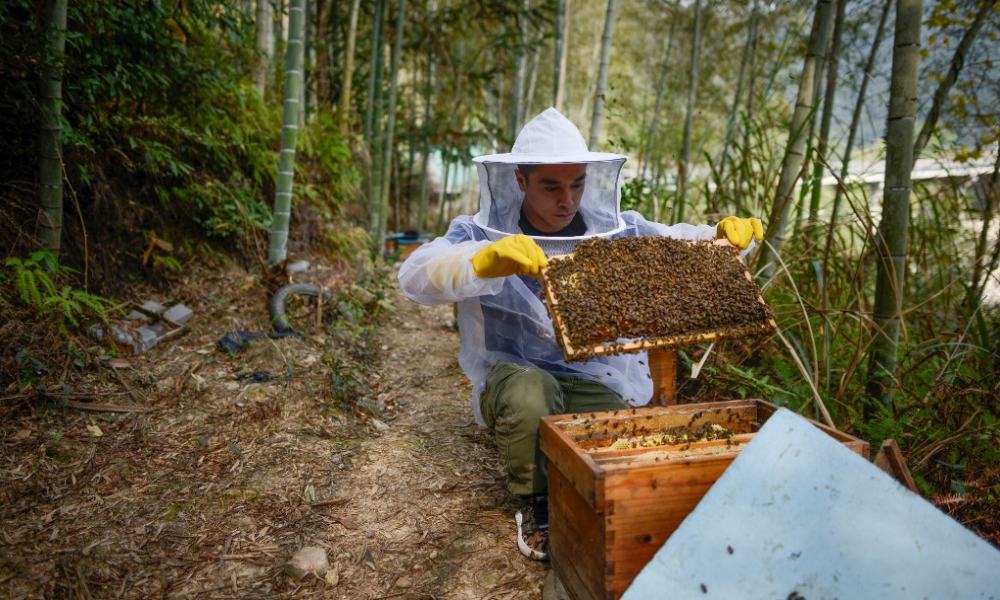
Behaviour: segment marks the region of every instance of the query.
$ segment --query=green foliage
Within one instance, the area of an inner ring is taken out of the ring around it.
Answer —
[[[804,398],[801,394],[801,390],[792,391],[783,386],[796,383],[794,378],[787,378],[776,377],[777,381],[772,382],[772,376],[751,368],[742,368],[733,364],[727,364],[723,368],[713,367],[707,367],[706,374],[716,382],[733,391],[739,398],[764,398],[780,406],[794,406],[801,403]]]
[[[165,271],[177,273],[183,271],[183,266],[177,259],[171,256],[157,255],[152,257],[152,263],[155,269],[159,269]]]
[[[339,295],[332,322],[327,326],[334,349],[324,355],[323,361],[331,370],[331,394],[341,405],[352,404],[371,395],[371,388],[361,376],[368,370],[364,366],[371,363],[378,353],[374,335],[377,326],[384,315],[392,310],[392,305],[387,293],[391,285],[387,271],[369,271],[359,282]]]
[[[650,197],[650,188],[649,183],[643,180],[635,179],[624,184],[621,190],[621,211],[634,210],[640,210],[648,201]]]
[[[107,321],[112,303],[106,299],[60,282],[72,274],[73,270],[59,264],[53,255],[46,251],[37,251],[25,259],[10,257],[4,261],[5,270],[0,275],[0,281],[6,301],[15,300],[34,311],[40,318],[49,321],[62,331],[72,328],[78,328],[82,319],[89,317]]]
[[[302,130],[299,140],[296,164],[296,174],[295,201],[300,202],[305,201],[318,210],[325,221],[327,241],[332,243],[342,256],[356,256],[360,248],[354,245],[352,237],[360,235],[344,225],[344,214],[351,203],[357,200],[361,183],[361,173],[354,163],[354,156],[339,128],[332,112],[324,111],[315,115],[307,127]],[[345,236],[341,244],[337,244],[336,236]]]
[[[40,383],[44,377],[49,374],[49,370],[46,364],[33,355],[28,349],[23,348],[15,354],[17,369],[18,388],[22,390],[32,388],[45,387]]]

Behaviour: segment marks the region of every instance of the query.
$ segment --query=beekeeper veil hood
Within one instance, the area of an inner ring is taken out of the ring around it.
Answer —
[[[582,135],[575,125],[554,108],[548,108],[525,125],[517,136],[511,152],[477,157],[473,160],[477,167],[480,183],[480,209],[473,221],[485,231],[490,239],[499,239],[504,236],[521,232],[519,225],[524,193],[518,184],[515,173],[519,165],[584,164],[586,169],[584,188],[578,211],[586,227],[585,235],[570,237],[539,236],[534,238],[548,254],[570,252],[578,241],[589,237],[612,235],[622,230],[625,226],[619,215],[620,193],[619,176],[626,157],[618,154],[589,151]]]

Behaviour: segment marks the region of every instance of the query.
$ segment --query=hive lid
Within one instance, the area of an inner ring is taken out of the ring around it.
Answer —
[[[621,600],[735,598],[869,598],[892,599],[931,598],[1000,598],[1000,552],[917,495],[792,412],[783,409],[771,417],[629,587]]]

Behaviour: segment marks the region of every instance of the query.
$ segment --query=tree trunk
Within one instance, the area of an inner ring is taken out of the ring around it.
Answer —
[[[721,153],[717,162],[717,173],[718,185],[712,196],[711,210],[717,214],[719,210],[719,196],[722,190],[729,147],[736,128],[736,121],[747,71],[752,55],[752,50],[756,40],[756,29],[759,6],[758,0],[753,0],[747,37],[740,66],[736,89],[726,126]]]
[[[273,46],[273,21],[271,10],[270,0],[257,0],[256,13],[256,49],[258,53],[258,61],[254,75],[255,87],[259,95],[263,98],[266,90]]]
[[[868,356],[868,378],[866,390],[869,397],[891,407],[891,392],[897,364],[897,348],[904,295],[904,284],[911,185],[914,145],[914,126],[917,101],[917,79],[920,54],[920,34],[922,18],[922,0],[897,0],[895,34],[886,140],[886,167],[882,217],[874,244],[879,257],[873,318],[872,341]]]
[[[823,96],[825,79],[820,76],[826,65],[826,58],[825,53],[817,63],[812,99],[814,109],[810,115],[809,126],[803,163],[800,171],[803,179],[798,191],[793,232],[793,236],[798,236],[802,229],[803,220],[806,213],[807,198],[816,183],[812,177],[812,166],[816,161],[814,145],[816,141],[816,125],[820,118],[820,100]]]
[[[565,52],[565,40],[566,4],[567,0],[556,0],[556,15],[554,27],[553,68],[553,82],[552,106],[559,110],[562,99],[564,82],[563,59]]]
[[[519,41],[515,48],[515,70],[512,90],[509,120],[509,137],[512,145],[521,127],[521,117],[523,113],[524,86],[526,74],[526,51],[528,44],[528,20],[529,4],[528,0],[521,0],[521,7],[517,14],[517,19],[520,35]]]
[[[748,71],[747,84],[747,90],[745,106],[745,112],[749,115],[753,114],[755,91],[755,85],[756,79],[755,74],[757,49],[759,37],[756,31],[756,20],[753,24],[754,30],[751,41],[747,49],[748,58],[747,73]],[[748,138],[746,130],[743,130],[743,142],[745,146]],[[758,10],[758,19],[759,17],[759,5],[757,0],[754,0],[754,8]]]
[[[865,103],[867,86],[872,77],[875,63],[883,38],[888,15],[892,6],[892,0],[884,0],[880,17],[863,71],[841,162],[840,174],[835,190],[826,237],[822,268],[825,283],[823,287],[822,306],[824,312],[829,304],[830,272],[829,265],[841,200],[845,191],[850,159]],[[833,335],[829,319],[824,319],[824,347],[825,381],[828,389],[831,383],[831,348]]]
[[[680,162],[678,170],[678,192],[675,207],[673,222],[679,222],[683,221],[686,198],[687,174],[690,163],[691,132],[698,77],[698,59],[701,30],[701,0],[696,0],[694,7],[694,18],[689,75],[689,83]]]
[[[58,257],[60,249],[63,209],[63,176],[61,116],[62,112],[62,83],[65,46],[67,0],[49,0],[47,8],[45,36],[46,36],[46,56],[39,88],[41,119],[39,131],[39,239],[41,247]]]
[[[956,82],[970,48],[973,42],[987,20],[994,3],[989,0],[980,0],[980,7],[973,22],[965,32],[951,60],[949,69],[945,77],[940,82],[934,94],[931,107],[918,135],[914,146],[913,157],[914,163],[927,144],[935,128],[942,108],[952,87]]]
[[[426,84],[424,91],[424,116],[422,124],[424,139],[424,143],[421,172],[422,176],[418,210],[418,215],[416,227],[418,231],[423,231],[425,226],[429,191],[429,162],[431,150],[430,140],[431,126],[431,93],[433,82],[433,56],[428,49],[427,58]]]
[[[313,79],[314,103],[313,107],[326,105],[329,101],[329,88],[331,61],[330,44],[329,8],[326,0],[316,0],[316,7],[314,25],[314,74]]]
[[[407,119],[409,128],[407,136],[407,162],[405,172],[405,187],[407,200],[405,206],[405,226],[409,227],[411,222],[414,181],[414,166],[416,153],[418,134],[417,130],[418,122],[419,98],[418,94],[419,90],[418,79],[420,71],[419,58],[418,54],[414,51],[411,58],[410,77],[410,99],[408,103],[409,110]]]
[[[447,199],[447,192],[451,163],[446,153],[443,153],[442,156],[444,164],[444,170],[442,186],[440,195],[438,219],[436,230],[440,234],[443,230]]]
[[[611,53],[614,17],[617,0],[608,0],[600,53],[600,59],[597,83],[594,96],[594,104],[588,145],[591,150],[596,150],[600,143],[601,124],[603,116],[603,109],[608,67]]]
[[[400,55],[402,50],[403,31],[405,20],[406,0],[399,0],[396,18],[396,30],[391,55],[389,79],[389,94],[387,111],[387,124],[383,147],[382,171],[381,180],[381,200],[379,212],[379,220],[376,232],[376,240],[379,245],[380,253],[384,247],[384,238],[386,231],[389,206],[391,165],[393,157],[396,109],[398,90],[398,76]]]
[[[358,16],[360,4],[360,0],[353,0],[349,19],[350,23],[348,33],[342,89],[340,97],[339,110],[339,120],[341,133],[347,135],[350,125],[352,83],[353,77]]]
[[[522,125],[527,121],[529,114],[531,114],[537,79],[538,69],[539,52],[537,46],[533,44],[528,65],[527,80],[527,87],[522,105],[522,111],[520,119]]]
[[[371,153],[373,140],[373,124],[377,87],[377,80],[381,76],[378,72],[379,58],[382,48],[382,40],[383,36],[382,27],[386,0],[376,0],[372,30],[366,103],[363,135]]]
[[[401,191],[400,166],[400,152],[394,151],[390,161],[392,165],[392,179],[394,191],[392,195],[394,208],[393,213],[393,230],[397,232],[400,230],[400,200],[402,195]]]
[[[808,229],[814,234],[819,221],[819,208],[822,190],[822,178],[825,171],[825,163],[829,161],[828,152],[830,130],[839,70],[839,52],[844,23],[847,0],[838,0],[829,56],[827,58],[827,68],[825,94],[821,119],[820,131],[813,163],[813,187],[811,191],[808,220]]]
[[[568,91],[566,83],[570,42],[570,30],[571,0],[562,0],[564,8],[563,31],[562,35],[563,43],[559,73],[559,94],[556,99],[555,107],[561,111],[569,105]]]
[[[845,182],[849,172],[849,163],[857,131],[860,124],[866,96],[867,87],[872,75],[877,55],[882,41],[888,14],[892,4],[892,0],[884,0],[880,18],[866,62],[864,67],[859,89],[846,139],[839,180],[835,190],[824,253],[823,268],[823,274],[828,272],[829,259],[832,247],[833,234],[838,216],[840,202],[843,195]]]
[[[324,0],[326,7],[326,32],[322,35],[323,42],[326,47],[326,82],[325,101],[331,112],[336,113],[340,103],[340,94],[343,90],[344,72],[344,53],[348,34],[347,27],[350,23],[350,13],[344,13],[345,4],[332,0]]]
[[[371,162],[367,179],[368,189],[370,232],[373,237],[377,232],[381,199],[381,190],[379,178],[381,171],[380,165],[381,157],[380,118],[382,114],[381,97],[384,30],[384,24],[387,0],[376,0],[375,15],[372,36],[372,51],[369,75],[369,96],[366,108],[366,140]]]
[[[304,37],[303,56],[303,73],[299,109],[299,123],[300,127],[305,125],[307,117],[311,114],[311,109],[313,101],[312,93],[313,69],[313,45],[314,33],[313,28],[314,0],[306,0],[304,16],[305,20],[303,32]]]
[[[769,279],[774,273],[775,254],[780,252],[783,243],[795,185],[801,168],[809,125],[808,120],[813,111],[815,79],[817,75],[817,65],[825,52],[833,23],[833,0],[817,0],[815,14],[799,84],[786,150],[771,212],[768,220],[766,238],[769,242],[761,247],[758,262],[761,268],[761,280]]]
[[[305,15],[305,0],[291,0],[289,6],[289,35],[286,47],[286,68],[284,89],[283,122],[275,198],[269,240],[268,263],[273,265],[283,261],[286,257],[294,174],[294,163],[298,126],[298,94],[301,88]]]
[[[654,145],[656,138],[663,101],[667,84],[667,77],[670,69],[672,49],[675,37],[674,35],[677,19],[671,17],[666,48],[658,79],[656,100],[654,109],[649,126],[644,132],[645,138],[644,150],[640,154],[639,161],[640,165],[639,180],[645,179],[647,165],[653,152]],[[654,221],[658,216],[654,215]],[[656,209],[655,213],[660,212]]]
[[[284,15],[285,11],[285,0],[273,0],[272,7],[272,12],[274,19],[274,38],[275,42],[272,51],[272,56],[278,55],[279,51],[284,51],[285,47]],[[280,60],[274,61],[275,71],[274,81],[278,81],[282,74],[281,70],[283,66]]]

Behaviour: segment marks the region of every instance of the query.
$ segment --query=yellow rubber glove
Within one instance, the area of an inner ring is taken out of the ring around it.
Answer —
[[[516,274],[537,276],[542,268],[547,266],[547,260],[541,248],[528,236],[521,234],[516,234],[492,243],[477,252],[471,260],[476,275],[483,278],[502,277]]]
[[[761,220],[757,218],[741,218],[733,216],[729,216],[721,220],[717,226],[717,239],[725,238],[732,244],[741,249],[746,249],[749,245],[752,238],[759,242],[763,239],[763,232]]]

